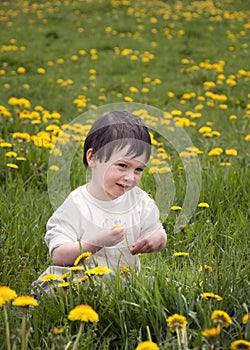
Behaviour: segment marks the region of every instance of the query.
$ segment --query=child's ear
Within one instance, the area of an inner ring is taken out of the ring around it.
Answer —
[[[89,168],[94,168],[96,164],[96,158],[92,148],[91,148],[87,150],[86,154],[86,158],[88,165]]]

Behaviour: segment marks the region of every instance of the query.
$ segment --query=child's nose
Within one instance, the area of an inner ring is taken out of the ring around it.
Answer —
[[[134,172],[132,171],[127,171],[124,177],[125,180],[128,181],[133,181],[134,179]]]

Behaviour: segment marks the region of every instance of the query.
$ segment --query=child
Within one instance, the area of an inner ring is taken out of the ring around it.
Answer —
[[[84,156],[83,160],[85,167],[91,171],[91,178],[90,182],[74,190],[48,221],[45,239],[55,266],[48,269],[40,278],[48,273],[62,274],[66,266],[71,266],[79,255],[83,252],[92,252],[92,258],[88,260],[88,264],[110,267],[113,272],[125,265],[139,270],[139,253],[160,252],[166,246],[166,234],[159,220],[159,211],[154,202],[144,191],[137,187],[150,156],[151,150],[151,142],[148,130],[140,118],[126,111],[117,110],[106,114],[96,120],[86,138],[84,145]]]

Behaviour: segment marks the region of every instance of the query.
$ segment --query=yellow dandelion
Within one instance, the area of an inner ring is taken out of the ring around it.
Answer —
[[[26,69],[23,67],[18,67],[17,69],[17,73],[22,74],[26,72]]]
[[[242,323],[244,324],[248,324],[247,323],[250,319],[250,313],[248,313],[244,315],[242,319]]]
[[[31,296],[20,296],[16,298],[15,298],[13,302],[11,303],[15,306],[19,306],[23,307],[30,306],[38,306],[38,302]]]
[[[64,328],[54,327],[53,332],[56,336],[57,335],[60,334],[64,332]]]
[[[168,326],[171,332],[176,332],[176,330],[177,330],[181,331],[185,329],[187,322],[187,321],[186,317],[178,314],[173,314],[173,315],[168,317],[167,320]]]
[[[203,299],[208,300],[212,300],[221,301],[222,299],[223,298],[218,295],[210,292],[206,292],[204,293],[203,293],[200,295]]]
[[[62,280],[62,277],[58,275],[54,274],[50,274],[43,276],[41,279],[41,281],[45,281],[50,282],[56,280]]]
[[[199,208],[209,208],[209,204],[205,202],[200,202],[198,205]]]
[[[122,276],[128,273],[129,271],[129,267],[125,265],[123,265],[120,269],[119,275],[120,274]]]
[[[60,168],[56,165],[51,165],[49,168],[49,170],[57,172],[55,171],[58,171]]]
[[[60,288],[65,288],[69,287],[69,282],[62,282],[64,283],[60,283],[56,286]]]
[[[6,153],[5,156],[8,157],[16,157],[17,155],[17,153],[13,151],[10,151]]]
[[[111,273],[111,270],[109,268],[101,266],[96,267],[91,269],[86,270],[85,273],[85,274],[90,275],[102,275],[106,274]]]
[[[208,328],[210,329],[206,329],[201,332],[202,335],[207,338],[212,339],[216,337],[220,334],[221,330],[221,328]]]
[[[75,271],[74,272],[83,270],[83,266],[71,266],[73,267],[69,267],[70,272],[71,271]]]
[[[127,96],[125,96],[124,99],[126,102],[133,102],[133,99],[131,97]]]
[[[222,152],[223,154],[223,149],[218,147],[215,148],[209,151],[208,155],[211,156],[216,156],[221,154]]]
[[[92,255],[92,253],[90,252],[85,252],[83,253],[77,257],[74,263],[74,266],[78,265],[80,261],[84,260],[84,261],[89,259]]]
[[[236,340],[232,342],[230,346],[230,349],[235,350],[250,350],[250,342],[245,340]]]
[[[171,210],[176,211],[178,211],[182,209],[182,207],[180,206],[171,206]]]
[[[99,317],[97,313],[93,310],[91,306],[87,305],[79,305],[77,306],[69,312],[68,319],[71,321],[91,322],[93,323],[99,321]]]
[[[87,276],[83,276],[83,277],[73,282],[76,284],[82,283],[89,279],[89,277]]]
[[[20,167],[18,165],[11,163],[7,163],[7,165],[6,163],[7,167],[14,169],[18,169]]]
[[[187,252],[177,252],[173,253],[173,256],[176,257],[185,257],[189,256],[189,253]]]
[[[16,292],[7,286],[0,286],[0,297],[3,304],[2,305],[7,302],[9,302],[16,298],[17,296]]]
[[[246,141],[250,141],[250,134],[247,134],[244,139]]]
[[[46,70],[44,68],[40,67],[38,68],[37,69],[37,73],[41,74],[45,74]]]
[[[138,346],[134,349],[137,350],[158,350],[159,348],[157,344],[151,341],[144,341],[137,345]]]
[[[213,268],[210,266],[205,264],[204,266],[204,270],[207,272],[212,273],[213,272]],[[203,271],[203,267],[201,265],[198,270],[199,274],[200,273]]]
[[[226,149],[225,151],[226,155],[237,156],[237,150],[233,149]]]
[[[213,323],[220,327],[228,327],[232,324],[232,320],[230,316],[224,311],[220,310],[216,310],[212,312],[211,318],[213,322]]]
[[[220,166],[229,166],[232,164],[229,162],[222,162],[221,161]]]

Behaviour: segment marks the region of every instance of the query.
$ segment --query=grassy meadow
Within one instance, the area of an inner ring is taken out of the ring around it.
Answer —
[[[250,349],[249,221],[250,93],[250,15],[249,2],[242,0],[204,1],[89,0],[13,1],[0,2],[1,43],[0,48],[0,178],[1,204],[0,259],[0,349],[101,349],[133,350],[178,349],[214,350],[225,349]],[[117,276],[106,279],[100,275],[86,275],[82,283],[73,283],[79,271],[71,271],[64,283],[57,281],[51,295],[38,296],[38,305],[34,299],[18,297],[32,295],[32,282],[52,263],[44,239],[46,224],[56,205],[74,188],[84,183],[87,175],[82,164],[82,143],[97,113],[105,105],[126,107],[140,115],[151,129],[153,144],[153,156],[143,176],[141,187],[166,207],[162,220],[168,236],[167,247],[160,253],[141,256],[142,266],[139,274],[125,267]],[[60,158],[67,144],[77,145],[75,153],[69,155],[70,172],[65,185],[58,165],[53,164],[53,156]],[[88,317],[82,322],[68,316],[78,305],[89,305]],[[175,226],[189,209],[190,204],[192,211],[185,223]],[[171,144],[171,135],[181,136]]]

